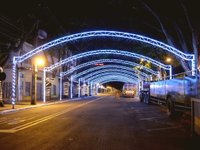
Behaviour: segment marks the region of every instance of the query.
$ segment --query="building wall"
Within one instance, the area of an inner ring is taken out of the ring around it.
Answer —
[[[30,59],[26,60],[23,63],[19,64],[18,65],[18,74],[17,81],[18,85],[17,86],[17,100],[20,101],[29,101],[31,100],[32,88],[32,60]],[[11,58],[4,67],[4,72],[6,73],[7,77],[5,81],[4,80],[2,84],[3,88],[3,97],[4,101],[8,101],[9,102],[11,101],[12,81],[12,57],[15,56],[26,53],[34,48],[33,47],[31,44],[25,42],[23,46],[22,45],[22,50],[20,54],[18,53],[14,53],[10,55],[12,55]],[[37,86],[37,90],[38,96],[37,95],[38,100],[42,100],[43,94],[43,73],[41,69],[39,69],[38,72]],[[51,98],[55,98],[54,99],[59,97],[59,83],[57,75],[54,80],[53,82],[52,80],[51,91]],[[45,65],[52,64],[51,60],[52,59],[48,58],[48,63]],[[37,55],[44,57],[43,53],[41,53]],[[59,60],[56,58],[54,58],[55,62],[56,62]]]

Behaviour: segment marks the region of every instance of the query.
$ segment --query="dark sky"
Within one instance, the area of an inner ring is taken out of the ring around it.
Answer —
[[[55,37],[63,34],[89,30],[100,29],[108,29],[126,31],[137,33],[144,34],[151,37],[158,38],[163,38],[163,34],[159,32],[159,25],[156,19],[145,9],[140,0],[61,0],[28,0],[24,1],[20,0],[7,0],[1,3],[0,14],[9,18],[20,27],[24,26],[27,31],[33,23],[38,19],[40,20],[39,27],[45,29],[48,33],[50,37]],[[170,31],[171,27],[174,21],[184,30],[188,30],[187,24],[185,18],[182,7],[181,6],[179,0],[144,0],[144,2],[150,6],[156,13],[158,13],[162,20],[166,25],[169,29],[169,33],[174,31]],[[187,9],[193,25],[197,28],[199,26],[198,5],[196,0],[180,0],[183,2]]]

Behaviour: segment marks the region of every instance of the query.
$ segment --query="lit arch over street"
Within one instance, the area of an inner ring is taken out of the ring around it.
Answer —
[[[174,54],[175,55],[185,60],[192,60],[194,59],[194,55],[192,54],[186,54],[179,50],[175,48],[157,40],[144,36],[137,34],[129,33],[125,32],[113,31],[102,30],[98,30],[96,31],[91,31],[73,34],[71,35],[65,36],[49,42],[36,48],[29,52],[19,57],[16,57],[15,61],[22,62],[27,59],[38,53],[54,46],[60,45],[60,44],[81,39],[87,38],[98,37],[110,37],[121,38],[138,41],[155,46]]]
[[[192,69],[192,73],[194,76],[196,68],[196,63],[195,56],[192,54],[186,54],[179,50],[166,44],[148,37],[136,34],[123,32],[113,31],[100,30],[98,31],[91,31],[74,34],[62,37],[52,41],[40,46],[21,56],[13,57],[12,82],[12,103],[14,107],[16,96],[16,68],[17,64],[22,62],[27,59],[35,55],[40,52],[48,49],[54,46],[64,43],[77,40],[86,38],[99,37],[109,37],[122,38],[126,39],[139,41],[145,43],[161,48],[164,50],[173,54],[176,56],[180,57],[180,58],[191,62]],[[167,70],[171,70],[170,73],[170,77],[172,74],[172,68],[170,67],[165,68],[160,62],[155,62],[155,60],[149,59],[151,60],[144,58],[146,57],[139,57],[151,62],[152,64],[156,64],[163,68]],[[51,70],[63,64],[62,60],[58,65],[57,63],[51,68],[49,68]],[[89,55],[87,56],[94,55],[89,52],[85,52]],[[109,48],[106,53],[107,54],[111,53],[110,52]],[[75,55],[81,57],[81,54]],[[47,67],[45,71],[48,71],[48,67]],[[134,56],[138,57],[138,54]],[[120,52],[115,51],[119,54]]]
[[[92,82],[94,84],[101,83],[106,81],[107,83],[108,80],[112,80],[125,82],[134,83],[138,83],[138,79],[136,78],[131,78],[124,76],[120,74],[114,74],[116,75],[110,74],[106,75],[108,76],[98,77],[89,81]]]
[[[117,72],[109,72],[111,73],[107,72],[109,73],[104,73],[96,75],[86,79],[85,81],[88,82],[90,82],[96,79],[108,76],[112,75],[110,76],[122,76],[123,78],[123,76],[131,79],[136,80],[138,81],[138,77],[137,76],[133,76],[125,73]]]
[[[87,75],[82,78],[83,79],[87,81],[90,81],[91,78],[98,76],[104,76],[105,73],[105,75],[114,74],[112,75],[118,74],[122,74],[126,75],[131,76],[134,78],[141,78],[139,79],[144,80],[147,78],[143,76],[138,77],[138,75],[132,73],[124,70],[116,69],[103,69],[105,70],[100,70],[98,71]]]
[[[146,79],[149,75],[144,73],[140,71],[137,72],[137,71],[132,68],[124,66],[114,65],[103,65],[105,66],[94,67],[83,71],[75,75],[73,75],[74,78],[78,78],[82,77],[85,78],[86,76],[86,79],[89,74],[91,76],[98,73],[103,72],[110,71],[119,70],[117,71],[121,72],[125,71],[136,75],[137,73],[141,75],[142,77],[146,77]],[[85,75],[86,73],[87,75]]]
[[[130,83],[137,83],[131,80],[121,79],[113,78],[109,78],[111,79],[104,80],[100,80],[99,82],[100,84],[104,84],[110,82],[117,82]]]
[[[158,61],[146,56],[139,54],[122,50],[118,49],[101,49],[97,50],[93,50],[86,52],[80,53],[62,60],[61,61],[54,64],[48,67],[45,67],[46,72],[47,71],[50,71],[60,66],[75,60],[86,57],[90,56],[103,55],[111,55],[126,56],[132,58],[143,59],[143,60],[151,62],[152,64],[162,68],[166,70],[171,70],[171,65],[166,65]]]
[[[109,76],[106,78],[99,78],[96,80],[90,81],[93,82],[95,84],[99,83],[102,84],[109,82],[123,82],[126,83],[124,82],[131,83],[138,83],[134,80],[133,80],[123,77],[125,78],[118,76]]]
[[[73,69],[68,70],[65,72],[61,72],[61,75],[62,77],[70,74],[73,73],[73,72],[88,66],[93,65],[99,63],[112,63],[124,65],[129,65],[135,67],[137,66],[141,68],[147,72],[149,72],[149,73],[154,75],[158,75],[158,71],[155,71],[150,68],[148,68],[142,65],[129,61],[118,59],[97,59],[99,60],[90,61],[79,65],[72,68]]]

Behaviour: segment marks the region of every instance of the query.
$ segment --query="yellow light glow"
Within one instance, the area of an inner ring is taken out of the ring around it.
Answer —
[[[198,69],[200,72],[200,66],[199,64]]]
[[[172,59],[171,58],[167,58],[166,60],[167,62],[171,62]]]
[[[38,66],[44,66],[45,62],[43,58],[36,58],[35,60],[35,64]]]

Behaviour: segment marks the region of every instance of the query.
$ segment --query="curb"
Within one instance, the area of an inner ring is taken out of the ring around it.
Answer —
[[[11,113],[24,110],[35,108],[40,107],[51,105],[56,104],[64,103],[69,102],[75,100],[80,100],[85,98],[83,97],[81,98],[77,98],[66,100],[64,100],[53,102],[48,103],[44,104],[40,104],[32,106],[29,106],[21,108],[11,109],[0,111],[0,115]]]

